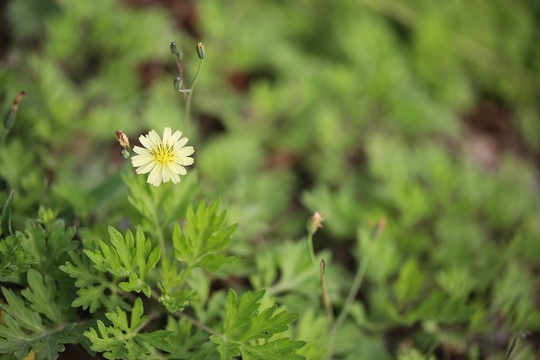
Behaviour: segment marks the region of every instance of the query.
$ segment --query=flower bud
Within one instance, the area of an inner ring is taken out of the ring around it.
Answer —
[[[177,91],[181,91],[183,83],[183,81],[180,77],[176,77],[174,81],[174,87]]]
[[[197,51],[198,55],[201,60],[205,59],[206,55],[205,47],[203,43],[202,42],[198,42],[197,47]]]
[[[8,132],[13,126],[17,113],[19,104],[22,98],[26,93],[25,91],[21,91],[15,98],[10,109],[4,121],[4,125]]]
[[[116,130],[115,135],[119,143],[124,149],[129,147],[129,140],[128,138],[122,130]]]
[[[122,158],[126,159],[125,160],[129,159],[131,154],[130,153],[129,151],[124,149],[125,150],[122,150],[120,154]]]
[[[313,216],[308,219],[306,227],[308,232],[310,235],[314,235],[318,229],[319,228],[323,228],[321,222],[327,218],[320,217],[322,216],[321,215],[318,211],[316,211]]]
[[[176,55],[178,51],[176,42],[172,42],[170,45],[170,49],[172,54],[175,55]]]

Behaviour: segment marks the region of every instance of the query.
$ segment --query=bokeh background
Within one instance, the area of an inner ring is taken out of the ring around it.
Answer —
[[[10,188],[15,188],[14,220],[21,228],[25,218],[36,216],[39,205],[54,208],[85,240],[106,236],[106,225],[126,225],[127,192],[118,175],[124,163],[113,132],[120,128],[134,141],[149,129],[184,128],[184,99],[172,86],[177,70],[168,45],[174,40],[183,52],[186,82],[194,75],[198,62],[195,43],[204,41],[207,55],[193,100],[189,140],[196,150],[193,176],[198,178],[197,200],[221,198],[231,221],[240,224],[231,250],[243,259],[221,275],[219,287],[267,288],[292,310],[302,313],[295,335],[309,343],[301,352],[312,360],[323,357],[327,336],[317,281],[302,281],[300,256],[305,247],[305,221],[317,209],[327,219],[315,238],[315,249],[323,251],[329,264],[330,294],[336,311],[340,310],[363,251],[363,235],[383,216],[388,224],[377,243],[353,312],[339,338],[336,357],[346,359],[480,359],[503,359],[516,338],[512,359],[538,358],[540,338],[540,244],[538,167],[540,163],[540,2],[532,0],[429,1],[425,0],[232,0],[228,1],[134,0],[10,0],[0,2],[0,109],[6,113],[16,94],[25,89],[16,123],[0,153],[1,203]]]

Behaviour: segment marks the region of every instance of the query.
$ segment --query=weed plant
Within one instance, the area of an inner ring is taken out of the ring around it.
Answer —
[[[2,5],[0,57],[0,109],[5,115],[0,131],[0,278],[1,284],[0,355],[1,359],[67,359],[79,357],[117,359],[501,359],[534,359],[540,352],[539,270],[540,250],[539,203],[536,160],[540,150],[540,82],[538,6],[533,0],[510,4],[503,0],[434,3],[427,1],[199,1],[167,6],[134,1],[11,0]],[[173,17],[179,11],[196,17]]]

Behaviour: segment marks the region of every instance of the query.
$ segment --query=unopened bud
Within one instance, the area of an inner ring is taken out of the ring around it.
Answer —
[[[176,77],[174,81],[174,87],[177,91],[181,91],[183,82],[182,78],[178,77]]]
[[[6,117],[4,121],[4,125],[8,132],[11,128],[12,128],[15,121],[18,109],[19,104],[22,98],[26,93],[27,92],[23,91],[16,96]]]
[[[205,59],[206,55],[205,46],[202,42],[198,42],[197,47],[197,51],[198,55],[201,60]]]
[[[122,158],[126,159],[125,160],[129,159],[131,154],[130,153],[128,150],[122,150],[120,154]]]
[[[176,55],[178,51],[176,42],[172,42],[170,45],[170,49],[172,54],[175,55]]]
[[[129,147],[129,140],[128,138],[122,130],[116,130],[115,135],[119,143],[124,149]]]
[[[313,216],[308,219],[306,229],[307,227],[307,230],[310,235],[314,235],[319,228],[323,228],[321,222],[327,218],[320,217],[322,216],[321,215],[318,211],[316,211]]]

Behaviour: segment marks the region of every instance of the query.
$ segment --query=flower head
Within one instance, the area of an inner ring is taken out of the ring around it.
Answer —
[[[167,182],[170,180],[174,183],[178,183],[180,179],[179,175],[186,175],[187,173],[185,166],[193,164],[194,160],[189,156],[193,154],[194,150],[192,146],[184,146],[187,142],[189,138],[181,138],[181,131],[176,131],[173,135],[170,127],[165,127],[163,134],[163,139],[161,139],[155,130],[151,130],[146,136],[140,136],[139,140],[144,147],[135,146],[133,150],[137,155],[132,158],[132,164],[136,169],[136,174],[145,174],[150,172],[147,182],[155,186],[159,186],[163,182]]]
[[[313,216],[309,218],[307,224],[307,228],[308,232],[312,235],[319,229],[317,228],[323,228],[323,226],[321,222],[326,219],[321,216],[320,212],[316,211]]]
[[[115,133],[116,138],[121,146],[125,149],[125,148],[129,147],[129,140],[126,134],[121,130],[116,130]]]

